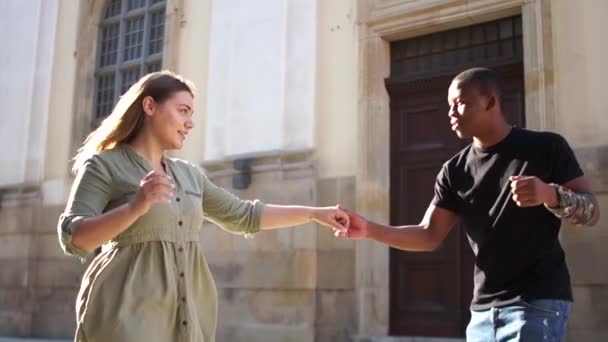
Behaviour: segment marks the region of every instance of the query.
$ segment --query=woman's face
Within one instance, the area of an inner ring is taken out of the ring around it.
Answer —
[[[164,149],[181,149],[189,131],[193,126],[192,113],[193,115],[193,96],[187,91],[178,91],[161,103],[152,103],[150,108],[144,99],[144,107],[150,118],[149,122],[152,133],[155,135]]]

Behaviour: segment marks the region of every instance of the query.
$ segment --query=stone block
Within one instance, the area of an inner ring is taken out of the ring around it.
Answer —
[[[247,238],[243,235],[235,235],[231,234],[233,248],[234,252],[241,253],[239,252],[248,253],[255,253],[257,250],[257,240],[260,235],[266,232],[260,232],[249,238]]]
[[[356,242],[355,240],[345,239],[335,237],[332,229],[318,225],[317,244],[317,250],[352,250],[355,248]]]
[[[233,246],[235,235],[232,234],[226,231],[214,224],[206,220],[201,230],[200,235],[200,241],[203,252],[230,251],[234,250],[234,246]]]
[[[608,286],[573,286],[573,292],[574,300],[568,324],[570,328],[578,330],[600,330],[608,327]]]
[[[254,239],[255,245],[255,250],[258,251],[272,252],[275,251],[287,251],[292,249],[293,243],[293,234],[295,229],[300,229],[299,225],[298,227],[295,227],[283,229],[278,229],[268,230],[262,231],[256,234]]]
[[[601,285],[608,284],[608,272],[599,272],[596,270],[608,269],[608,251],[605,247],[608,242],[608,234],[605,229],[601,226],[589,228],[567,226],[563,228],[561,236],[561,242],[564,248],[568,265],[573,283],[579,285]]]
[[[430,337],[420,337],[398,336],[388,336],[378,335],[380,336],[362,337],[356,337],[351,341],[360,342],[466,342],[464,338]]]
[[[31,321],[31,313],[27,312],[23,312],[19,310],[10,310],[6,311],[4,310],[0,310],[0,336],[7,336],[22,337],[30,335]]]
[[[292,228],[293,248],[298,249],[306,249],[311,250],[317,248],[317,234],[320,229],[316,223],[307,223],[309,224],[302,225]]]
[[[334,328],[320,327],[315,328],[315,337],[314,342],[349,342],[353,341],[355,331],[351,331],[344,329]]]
[[[339,200],[339,178],[325,178],[317,180],[317,202],[319,206],[324,206],[335,205]]]
[[[381,288],[363,288],[357,290],[358,310],[357,324],[359,328],[358,331],[365,335],[378,336],[383,336],[388,329],[388,326],[384,325],[388,322],[389,314],[389,301],[387,289]]]
[[[278,204],[295,205],[314,205],[315,201],[315,182],[313,178],[309,178],[305,179],[295,179],[285,180],[278,184],[269,184],[267,191],[278,192],[280,195]]]
[[[64,288],[36,288],[34,296],[35,302],[34,311],[38,313],[55,314],[66,314],[70,315],[75,314],[75,303],[79,288],[75,286],[71,288],[68,287]]]
[[[31,280],[31,273],[29,261],[26,259],[22,258],[20,259],[0,259],[0,270],[2,270],[0,273],[0,288],[4,288],[13,287],[22,288],[26,287],[30,284]]]
[[[568,328],[567,330],[565,342],[603,342],[608,341],[608,329],[594,330],[580,329],[576,329]]]
[[[316,256],[313,251],[298,251],[260,252],[220,252],[206,253],[207,260],[218,287],[231,288],[258,288],[267,289],[271,288],[294,289],[310,289],[316,286]]]
[[[303,179],[313,179],[315,176],[317,171],[314,167],[310,167],[308,168],[304,168],[288,170],[283,172],[282,175],[282,179],[286,180]]]
[[[333,251],[317,251],[317,289],[355,289],[355,255],[354,250],[337,250]]]
[[[35,312],[32,317],[32,336],[37,336],[56,339],[73,339],[76,327],[76,323],[75,312],[70,313],[62,312],[57,313],[49,312],[39,313],[41,312]]]
[[[87,265],[81,263],[77,258],[62,258],[60,259],[40,259],[32,260],[35,265],[36,270],[35,281],[35,286],[39,288],[78,288],[81,283],[82,277],[86,269]]]
[[[357,313],[357,303],[354,291],[347,291],[341,290],[337,291],[325,290],[318,290],[316,298],[316,304],[315,328],[316,336],[315,341],[352,341],[352,335],[356,333]]]
[[[60,245],[58,236],[56,232],[48,232],[44,233],[39,233],[34,239],[33,245],[35,246],[33,250],[33,255],[39,258],[54,258],[67,260],[68,259],[75,259],[75,258],[65,254],[62,250]]]
[[[35,217],[36,207],[33,205],[16,205],[14,206],[3,206],[0,210],[0,234],[9,233],[20,233],[31,232],[35,221]]]
[[[32,298],[31,291],[24,287],[19,288],[15,287],[8,288],[2,287],[0,290],[0,311],[31,312],[32,310]]]
[[[356,178],[353,176],[346,177],[341,177],[339,182],[338,191],[339,189],[338,198],[338,203],[348,208],[354,209],[356,204],[355,202],[356,196]]]
[[[241,324],[245,325],[260,324],[278,325],[291,326],[300,324],[303,322],[313,322],[315,309],[315,294],[314,290],[284,290],[278,289],[268,290],[248,289],[218,288],[219,308],[219,321],[229,325],[236,325]]]
[[[314,329],[307,325],[302,324],[297,326],[267,325],[219,325],[216,340],[219,341],[242,342],[310,342],[314,341]]]
[[[32,336],[41,336],[51,338],[68,338],[74,335],[76,325],[75,310],[75,305],[78,288],[62,288],[58,289],[50,288],[37,288],[35,294],[35,309],[32,316]]]
[[[368,240],[358,240],[356,243],[356,268],[357,286],[363,288],[383,288],[388,290],[389,273],[389,247],[374,241]]]
[[[0,259],[11,259],[28,258],[30,255],[30,251],[32,239],[32,235],[28,233],[20,234],[4,234],[0,236]]]
[[[57,226],[59,219],[59,217],[64,210],[66,205],[61,205],[59,206],[45,206],[41,207],[39,214],[39,218],[38,222],[35,227],[36,231],[51,233],[57,233]]]
[[[317,182],[317,192],[318,196],[317,201],[320,206],[330,206],[340,204],[348,208],[354,209],[355,203],[356,187],[355,176],[347,176],[345,177],[336,177],[320,179]]]
[[[266,203],[281,204],[298,204],[307,205],[312,203],[314,198],[314,180],[309,172],[295,176],[292,171],[289,177],[280,172],[268,172],[264,173],[255,173],[252,178],[252,183],[249,188],[242,190],[231,189],[231,177],[220,177],[213,179],[213,182],[231,192],[240,198],[247,199],[259,199]]]

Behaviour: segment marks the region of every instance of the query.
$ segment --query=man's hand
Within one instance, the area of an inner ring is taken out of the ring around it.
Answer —
[[[549,207],[553,207],[557,206],[557,198],[555,190],[551,185],[545,183],[537,177],[533,176],[510,176],[512,198],[519,207],[530,207],[545,204]]]
[[[347,229],[343,231],[334,228],[334,234],[336,237],[354,239],[362,239],[368,237],[368,228],[369,224],[368,220],[361,216],[341,206],[337,206],[340,210],[348,215],[350,219],[350,224]]]

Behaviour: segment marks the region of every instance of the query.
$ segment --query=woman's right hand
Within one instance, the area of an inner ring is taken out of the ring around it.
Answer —
[[[171,199],[173,196],[173,190],[174,186],[167,175],[161,172],[155,171],[151,171],[140,180],[140,185],[134,200],[129,203],[130,208],[139,216],[141,216],[148,212],[152,205],[156,203],[170,203]]]
[[[348,216],[350,220],[349,222],[349,226],[347,230],[339,230],[334,228],[334,235],[337,237],[353,239],[358,239],[367,238],[369,234],[368,230],[369,224],[368,220],[362,216],[350,210],[338,205],[338,208]]]

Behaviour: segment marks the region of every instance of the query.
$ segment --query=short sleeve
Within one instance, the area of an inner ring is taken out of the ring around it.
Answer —
[[[436,206],[444,209],[449,210],[455,213],[460,213],[461,203],[460,199],[458,195],[451,186],[448,163],[445,163],[442,168],[438,174],[436,179],[434,191],[434,197],[431,203]]]
[[[206,175],[202,173],[203,179],[203,211],[206,218],[224,229],[233,233],[249,235],[256,233],[260,230],[261,217],[264,204],[258,200],[251,201],[249,200],[242,200],[224,189],[212,183]]]
[[[92,217],[102,214],[110,198],[111,185],[111,176],[100,157],[95,155],[88,160],[84,164],[79,170],[72,186],[68,202],[64,211],[61,215],[58,224],[58,234],[60,243],[63,250],[66,254],[78,256],[83,258],[87,256],[89,253],[72,245],[72,236],[74,232],[78,227],[79,222],[88,217]]]
[[[571,148],[565,138],[557,134],[553,134],[554,138],[551,142],[551,149],[549,165],[551,169],[550,174],[551,179],[550,182],[561,185],[581,176],[584,174]]]

